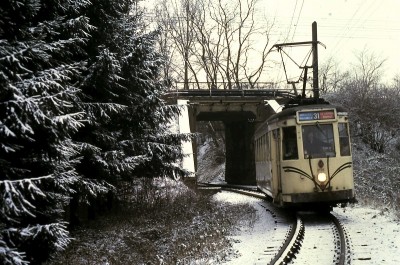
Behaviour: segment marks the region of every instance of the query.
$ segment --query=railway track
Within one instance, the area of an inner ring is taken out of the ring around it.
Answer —
[[[264,250],[260,256],[257,264],[268,264],[272,265],[281,264],[336,264],[341,265],[350,264],[351,259],[350,244],[348,237],[345,230],[340,222],[333,214],[327,213],[324,214],[312,212],[296,212],[295,215],[290,212],[277,208],[273,205],[265,201],[265,195],[255,190],[253,186],[251,189],[241,186],[220,186],[221,189],[259,198],[263,200],[262,207],[272,215],[275,219],[275,223],[274,232],[269,244],[264,246]],[[217,185],[211,185],[215,188]]]
[[[297,217],[303,225],[304,228],[300,243],[299,241],[296,247],[297,252],[291,259],[289,264],[338,264],[342,265],[350,263],[350,258],[349,243],[345,232],[342,226],[336,217],[330,214],[323,215],[307,212],[300,213],[297,213]],[[279,262],[271,264],[288,264],[288,262],[284,263]]]

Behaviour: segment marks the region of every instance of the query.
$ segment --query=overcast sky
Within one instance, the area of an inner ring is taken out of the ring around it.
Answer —
[[[271,45],[275,43],[307,41],[311,41],[312,35],[312,23],[316,20],[318,27],[318,40],[324,44],[326,49],[319,45],[319,63],[320,67],[328,58],[334,57],[343,71],[351,68],[351,64],[356,62],[355,54],[365,49],[370,53],[374,53],[379,58],[386,59],[384,66],[384,80],[391,80],[396,74],[400,74],[400,0],[258,0],[258,7],[259,25],[262,25],[261,19],[265,18],[275,24],[270,35],[271,39]],[[273,69],[281,68],[278,74],[274,74],[263,81],[274,81],[282,84],[286,82],[282,66]],[[149,8],[154,7],[161,0],[147,0],[142,3]],[[293,48],[288,50],[289,55],[294,55],[297,51]],[[281,58],[276,55],[271,55],[273,60]],[[287,74],[296,78],[299,74]],[[295,57],[302,59],[306,56]]]
[[[272,35],[284,42],[311,41],[311,23],[316,20],[318,27],[318,40],[326,45],[326,50],[319,45],[319,60],[320,64],[330,57],[334,57],[344,69],[349,68],[351,62],[355,60],[354,53],[361,51],[365,48],[379,56],[387,59],[386,66],[386,78],[390,79],[396,74],[400,74],[399,64],[400,60],[400,0],[394,0],[274,0],[260,0],[264,7],[269,18],[274,18],[276,27]]]

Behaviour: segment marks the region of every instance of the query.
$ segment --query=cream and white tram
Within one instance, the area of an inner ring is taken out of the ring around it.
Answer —
[[[257,184],[259,189],[273,199],[276,204],[283,206],[311,205],[316,206],[334,206],[340,203],[352,202],[355,200],[350,139],[347,113],[342,109],[334,106],[321,104],[322,105],[310,105],[288,108],[272,116],[257,128],[255,135],[255,152]]]

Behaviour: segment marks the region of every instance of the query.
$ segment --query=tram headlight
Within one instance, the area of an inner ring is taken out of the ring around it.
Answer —
[[[325,173],[321,172],[322,173],[318,173],[317,180],[318,178],[318,181],[322,183],[326,181],[327,179],[327,177]]]

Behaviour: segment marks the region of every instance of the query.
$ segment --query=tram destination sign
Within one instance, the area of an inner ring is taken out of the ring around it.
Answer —
[[[303,111],[299,111],[297,112],[297,116],[298,122],[303,122],[312,121],[323,120],[325,121],[330,120],[334,120],[336,119],[335,110],[333,109],[329,109],[331,110],[321,110]]]

